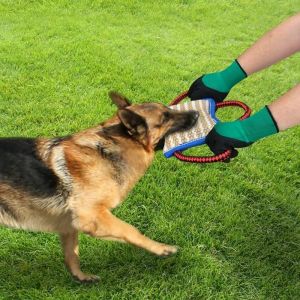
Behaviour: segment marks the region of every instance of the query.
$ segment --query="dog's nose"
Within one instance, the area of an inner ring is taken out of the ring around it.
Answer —
[[[192,118],[194,123],[195,122],[198,120],[199,116],[199,112],[197,111],[193,111]]]

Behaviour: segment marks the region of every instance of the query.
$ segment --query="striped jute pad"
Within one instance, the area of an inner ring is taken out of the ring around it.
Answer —
[[[206,136],[218,121],[218,120],[215,116],[215,111],[216,107],[213,99],[206,99],[204,100],[198,100],[182,103],[175,105],[169,107],[172,109],[180,110],[182,111],[195,110],[199,112],[199,117],[195,125],[190,129],[185,131],[172,133],[166,137],[163,150],[164,155],[168,158],[172,156],[175,151],[182,151],[195,146],[204,144]]]

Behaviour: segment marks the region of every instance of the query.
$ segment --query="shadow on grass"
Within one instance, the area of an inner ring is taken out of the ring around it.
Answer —
[[[49,247],[42,247],[39,243],[44,237],[35,239],[31,242],[32,234],[21,234],[26,240],[26,245],[16,242],[14,234],[6,239],[8,244],[11,238],[11,245],[5,245],[8,250],[1,258],[0,267],[0,290],[9,291],[11,296],[17,290],[34,289],[41,291],[45,295],[51,295],[55,290],[59,293],[72,293],[76,290],[79,294],[93,291],[110,297],[111,293],[118,293],[123,295],[124,290],[146,290],[150,286],[159,291],[164,285],[164,290],[172,294],[182,286],[182,289],[192,289],[190,294],[196,297],[202,295],[200,289],[205,288],[215,293],[232,289],[234,294],[244,298],[250,295],[257,295],[271,299],[280,297],[295,298],[300,294],[298,278],[300,274],[299,262],[300,255],[299,242],[299,216],[298,211],[291,200],[286,200],[275,194],[271,195],[251,185],[245,185],[241,194],[236,195],[239,199],[241,218],[230,225],[223,226],[226,221],[220,220],[215,232],[208,233],[217,245],[215,253],[212,246],[195,253],[195,244],[203,244],[201,237],[195,231],[183,247],[182,253],[166,259],[160,259],[140,249],[127,245],[110,242],[105,242],[82,236],[81,241],[81,263],[83,271],[99,275],[102,280],[98,285],[80,285],[73,280],[64,267],[58,239],[50,238]],[[212,264],[209,255],[217,257],[221,263],[216,266]],[[183,228],[178,234],[183,234],[188,228]],[[37,245],[37,252],[33,249]],[[227,269],[222,267],[230,265]],[[211,295],[207,292],[206,296]]]
[[[98,240],[87,237],[81,237],[82,241],[81,258],[81,267],[84,272],[96,274],[100,276],[100,283],[92,284],[81,284],[73,279],[66,269],[63,262],[63,256],[59,248],[59,241],[57,237],[57,247],[52,244],[49,248],[41,249],[40,244],[38,251],[33,250],[30,240],[35,233],[22,233],[23,239],[27,234],[28,243],[26,246],[13,242],[5,255],[1,255],[0,272],[0,291],[9,291],[9,295],[13,295],[14,291],[26,289],[38,289],[47,292],[57,289],[73,291],[74,289],[83,290],[94,288],[114,288],[121,283],[125,285],[128,282],[137,282],[144,279],[142,277],[152,278],[160,278],[162,273],[170,275],[175,273],[177,255],[166,258],[157,257],[133,246]],[[14,239],[14,237],[7,237],[7,245],[10,239]],[[44,238],[38,238],[39,241]]]
[[[299,276],[300,274],[300,227],[299,210],[295,204],[296,199],[292,199],[292,195],[287,195],[286,200],[275,194],[271,195],[267,192],[248,185],[244,187],[243,193],[247,195],[242,202],[242,206],[245,222],[240,228],[234,228],[235,232],[231,233],[237,238],[233,238],[232,245],[237,251],[228,253],[228,258],[233,265],[236,276],[240,278],[240,282],[241,288],[246,285],[250,285],[261,292],[264,296],[270,299],[277,299],[281,297],[293,298],[295,299],[300,296]]]

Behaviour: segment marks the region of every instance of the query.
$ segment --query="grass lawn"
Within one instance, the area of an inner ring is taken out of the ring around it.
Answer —
[[[299,170],[300,128],[295,128],[259,142],[254,146],[240,151],[239,157],[229,164],[187,165],[173,159],[166,160],[161,153],[157,154],[153,165],[115,214],[137,227],[149,237],[180,246],[180,252],[174,257],[161,259],[128,245],[94,239],[82,235],[80,239],[82,269],[101,276],[101,283],[94,285],[81,285],[73,281],[64,267],[58,237],[53,234],[23,232],[4,228],[0,228],[0,299],[300,299],[300,183]],[[300,1],[188,1],[32,1],[0,0],[0,136],[53,136],[71,133],[93,125],[111,116],[116,111],[106,95],[110,89],[119,90],[135,102],[158,101],[166,104],[202,73],[214,71],[224,67],[266,31],[297,11]],[[273,100],[300,81],[300,56],[296,55],[268,69],[252,76],[234,88],[227,99],[241,99],[256,110]],[[222,119],[231,119],[238,116],[238,111],[229,109],[222,113]],[[191,152],[200,154],[208,151],[203,147]]]

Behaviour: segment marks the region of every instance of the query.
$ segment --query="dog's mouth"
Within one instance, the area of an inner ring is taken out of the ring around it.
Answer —
[[[196,123],[199,117],[199,112],[195,111],[191,111],[183,112],[179,112],[175,114],[174,120],[174,124],[159,141],[155,148],[155,151],[160,150],[162,150],[164,146],[165,137],[175,132],[188,130],[193,127]]]

